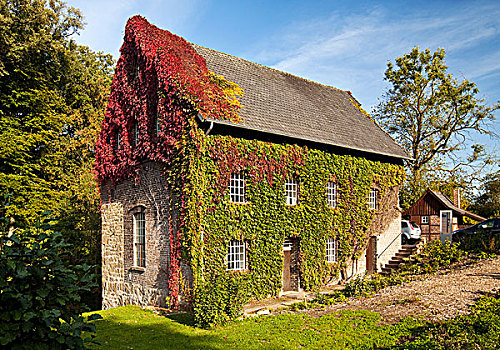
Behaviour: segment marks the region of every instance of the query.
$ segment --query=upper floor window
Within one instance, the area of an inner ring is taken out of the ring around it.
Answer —
[[[326,261],[330,263],[338,261],[337,260],[337,247],[336,240],[332,238],[328,238],[326,242]]]
[[[133,145],[136,146],[139,142],[139,130],[138,123],[136,120],[133,125]]]
[[[246,268],[245,249],[245,242],[242,240],[231,240],[229,243],[228,248],[226,260],[227,260],[227,270],[243,270]]]
[[[298,201],[298,181],[295,179],[290,179],[286,181],[285,185],[285,189],[286,205],[296,205]]]
[[[368,197],[368,205],[369,209],[377,209],[377,203],[378,192],[376,189],[372,188],[371,187]]]
[[[115,134],[115,140],[114,147],[115,151],[119,149],[121,144],[121,137],[120,130],[117,130]]]
[[[161,120],[158,115],[159,114],[156,114],[154,119],[155,135],[156,136],[158,136],[161,130]]]
[[[421,223],[424,224],[428,224],[429,222],[429,216],[422,216],[421,219]]]
[[[133,215],[134,237],[134,266],[139,267],[146,267],[145,252],[145,216],[144,212],[138,212]]]
[[[231,202],[236,203],[245,203],[245,178],[244,174],[240,173],[232,173],[231,176],[230,187],[229,185],[230,193],[230,198]]]
[[[337,206],[337,185],[335,182],[331,181],[329,181],[327,185],[327,202],[328,206],[332,208],[336,208]]]

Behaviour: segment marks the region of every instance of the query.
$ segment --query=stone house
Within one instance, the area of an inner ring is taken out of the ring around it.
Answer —
[[[398,200],[399,187],[404,178],[403,161],[409,156],[370,119],[350,93],[190,43],[135,16],[128,21],[106,113],[96,150],[96,172],[101,184],[102,210],[102,261],[103,309],[126,304],[192,306],[197,314],[210,318],[230,314],[234,304],[302,289],[310,290],[360,273],[378,271],[400,250],[400,210]]]
[[[471,224],[466,222],[463,218],[467,218],[479,222],[487,219],[461,208],[461,198],[460,189],[453,189],[453,199],[442,193],[434,190],[428,189],[423,194],[414,204],[403,213],[403,216],[408,218],[420,226],[423,238],[427,241],[439,239],[443,240],[451,240],[451,232],[471,226]]]

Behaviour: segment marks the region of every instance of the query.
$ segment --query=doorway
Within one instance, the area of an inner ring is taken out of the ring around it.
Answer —
[[[446,241],[451,241],[452,239],[452,211],[450,210],[441,210],[440,213],[440,239],[443,244]]]
[[[298,256],[299,242],[297,238],[285,238],[283,245],[283,262],[282,285],[282,292],[293,291],[298,291],[300,287],[299,279]]]

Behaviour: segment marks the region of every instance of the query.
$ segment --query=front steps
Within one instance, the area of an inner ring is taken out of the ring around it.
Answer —
[[[406,259],[412,255],[418,252],[422,247],[425,242],[421,241],[414,245],[402,245],[401,249],[397,252],[395,256],[382,268],[381,274],[387,275],[394,271],[398,269],[401,264]]]

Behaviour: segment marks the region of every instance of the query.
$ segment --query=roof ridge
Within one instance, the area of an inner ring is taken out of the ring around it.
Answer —
[[[193,43],[189,42],[189,44],[208,50],[224,55],[229,56],[236,59],[247,62],[254,65],[270,70],[283,74],[289,75],[289,76],[300,79],[309,83],[322,86],[345,93],[354,98],[354,97],[345,90],[329,85],[317,82],[297,75],[284,71],[271,67],[242,58],[234,55],[228,54],[224,52],[216,50]]]

